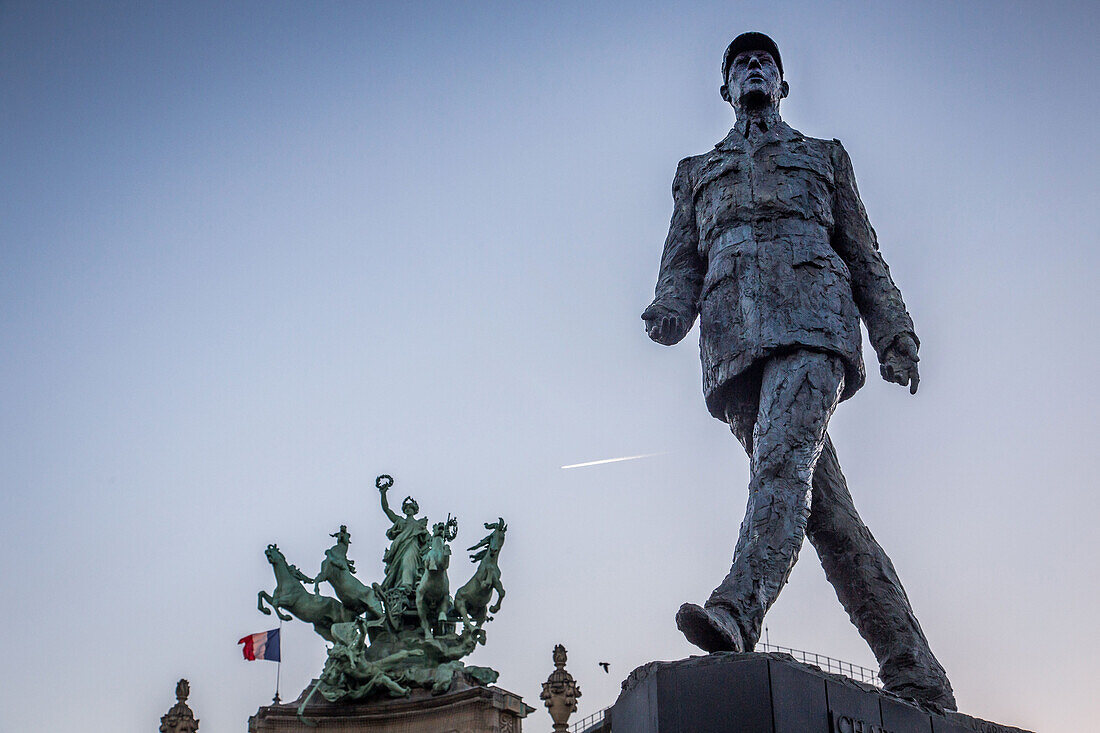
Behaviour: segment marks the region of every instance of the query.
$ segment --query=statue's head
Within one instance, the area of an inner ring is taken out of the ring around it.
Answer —
[[[403,513],[410,517],[411,517],[418,513],[419,509],[419,505],[411,496],[407,496],[402,503],[402,509]]]
[[[723,58],[723,85],[720,90],[722,97],[736,109],[744,108],[777,107],[782,99],[789,93],[789,86],[783,79],[782,63],[777,44],[763,33],[751,32],[739,35],[728,47]]]

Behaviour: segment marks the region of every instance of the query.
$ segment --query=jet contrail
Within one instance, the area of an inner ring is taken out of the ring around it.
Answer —
[[[562,469],[569,469],[618,462],[633,460],[663,455],[665,454],[662,452],[656,453],[638,455],[605,459],[575,464],[561,466]]]

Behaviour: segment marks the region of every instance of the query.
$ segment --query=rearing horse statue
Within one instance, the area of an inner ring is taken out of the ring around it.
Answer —
[[[449,580],[447,574],[451,552],[450,548],[446,543],[454,539],[457,535],[458,528],[457,519],[448,516],[448,521],[435,524],[428,549],[424,556],[425,569],[416,587],[416,604],[418,616],[426,639],[431,639],[441,616],[449,611],[452,604],[449,592]]]
[[[281,620],[290,621],[292,615],[284,615],[279,609],[286,609],[289,613],[303,621],[312,624],[316,632],[328,641],[333,642],[331,626],[336,623],[355,620],[356,615],[334,598],[311,593],[303,587],[302,583],[313,581],[295,566],[288,563],[285,557],[275,544],[269,544],[264,554],[273,567],[277,585],[272,595],[263,590],[258,593],[258,609],[268,616],[272,611],[264,605],[265,599]]]
[[[454,607],[462,619],[464,627],[468,630],[475,627],[480,630],[490,613],[497,613],[500,609],[505,592],[500,580],[501,575],[498,563],[499,552],[504,543],[507,527],[502,517],[495,523],[485,523],[485,528],[493,531],[490,534],[468,550],[472,552],[483,548],[471,556],[471,561],[480,563],[473,577],[455,593]],[[491,608],[487,608],[494,589],[498,592],[497,601]]]
[[[354,576],[355,571],[354,562],[348,559],[347,554],[350,543],[350,535],[346,530],[346,526],[341,525],[340,530],[331,536],[337,540],[335,545],[327,550],[318,575],[313,579],[314,587],[314,594],[319,594],[319,584],[326,581],[331,585],[337,597],[344,606],[355,614],[366,614],[369,621],[379,620],[385,616],[381,601],[375,588],[366,586]]]

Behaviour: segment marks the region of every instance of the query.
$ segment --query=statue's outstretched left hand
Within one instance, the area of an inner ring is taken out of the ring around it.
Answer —
[[[902,333],[896,337],[894,341],[884,352],[881,361],[880,372],[884,380],[896,383],[903,386],[909,385],[911,394],[916,394],[919,382],[917,344],[912,335],[908,333]]]

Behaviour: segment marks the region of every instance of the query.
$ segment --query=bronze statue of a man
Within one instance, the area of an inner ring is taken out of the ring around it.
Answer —
[[[850,159],[839,141],[810,138],[788,126],[779,115],[779,103],[788,93],[777,44],[762,33],[745,33],[733,40],[724,55],[722,97],[735,108],[736,126],[713,150],[679,162],[673,185],[674,208],[653,302],[642,315],[650,338],[667,346],[681,341],[699,316],[704,394],[711,415],[726,422],[751,458],[748,504],[729,573],[703,606],[683,604],[676,623],[691,642],[707,651],[752,651],[760,636],[763,618],[783,588],[807,534],[844,608],[877,657],[886,690],[936,706],[955,710],[953,692],[944,670],[931,651],[890,560],[857,514],[826,429],[837,403],[853,395],[865,382],[859,319],[865,322],[885,379],[918,390],[918,339],[858,194]]]

